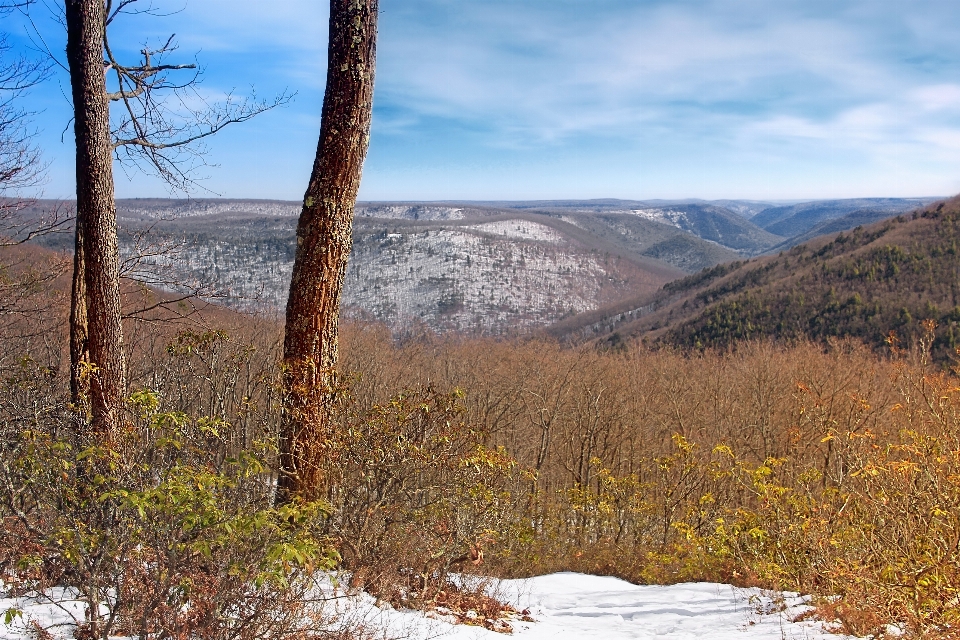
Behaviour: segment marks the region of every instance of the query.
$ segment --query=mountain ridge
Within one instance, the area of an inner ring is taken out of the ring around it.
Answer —
[[[939,359],[949,359],[960,344],[960,197],[927,206],[921,210],[812,240],[776,254],[716,266],[665,285],[662,290],[555,324],[547,330],[561,339],[612,345],[636,339],[654,343],[700,348],[727,348],[743,340],[764,337],[787,340],[802,338],[820,340],[848,337],[860,339],[879,349],[887,348],[891,330],[903,344],[910,344],[920,336],[922,321],[931,320],[937,327],[933,347]]]
[[[587,201],[536,201],[497,207],[465,202],[358,202],[354,224],[354,254],[349,264],[344,299],[347,312],[384,321],[396,329],[421,321],[439,331],[516,332],[570,320],[578,315],[652,295],[661,285],[708,267],[736,262],[790,245],[792,240],[773,235],[731,209],[702,201],[633,201],[602,199]],[[142,260],[130,275],[163,286],[201,290],[227,304],[241,308],[283,308],[293,259],[294,233],[300,202],[279,200],[213,199],[182,200],[146,198],[117,201],[122,250],[127,262],[146,246],[177,248]],[[820,224],[815,230],[863,223],[888,211],[860,210]],[[69,252],[73,242],[68,234],[41,240],[49,246]],[[753,218],[766,203],[729,201],[728,206],[753,207]],[[638,303],[622,317],[635,321],[641,308],[650,313],[649,305]]]

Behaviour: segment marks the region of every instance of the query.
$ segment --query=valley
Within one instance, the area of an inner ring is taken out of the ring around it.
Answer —
[[[787,249],[822,233],[834,233],[911,210],[933,199],[864,199],[789,204],[748,201],[636,201],[614,200],[504,202],[382,202],[357,204],[352,253],[345,279],[343,306],[346,316],[382,321],[397,332],[421,325],[436,331],[497,335],[518,334],[559,323],[552,333],[567,335],[570,327],[594,326],[588,333],[594,336],[652,309],[647,299],[663,300],[662,286],[703,270]],[[279,314],[285,304],[294,255],[296,219],[301,205],[291,201],[220,199],[133,199],[118,201],[121,249],[128,278],[171,291],[192,293],[233,308]],[[67,252],[72,248],[67,234],[40,239],[46,246]],[[54,206],[42,200],[23,212],[28,218]],[[616,322],[598,320],[620,315]]]
[[[916,211],[833,234],[823,235],[775,254],[726,263],[670,283],[652,295],[642,295],[553,325],[548,331],[560,339],[573,342],[592,341],[613,346],[634,339],[689,348],[727,348],[745,339],[772,338],[779,340],[854,338],[882,351],[898,345],[913,346],[924,332],[924,321],[936,326],[929,347],[937,359],[950,362],[960,341],[960,260],[957,247],[960,242],[960,199],[954,198]],[[844,220],[857,220],[858,216],[843,216]]]

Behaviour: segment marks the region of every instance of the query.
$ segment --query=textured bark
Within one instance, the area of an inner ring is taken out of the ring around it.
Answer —
[[[77,220],[75,236],[74,268],[71,295],[71,303],[69,324],[70,328],[71,398],[79,423],[85,422],[88,409],[88,400],[89,390],[88,377],[84,370],[89,360],[87,333],[87,313],[83,239],[82,226]]]
[[[374,80],[378,0],[331,0],[327,76],[318,149],[297,229],[297,247],[286,313],[284,352],[285,411],[280,442],[280,471],[277,500],[282,503],[296,496],[314,498],[324,482],[318,470],[328,431],[332,373],[338,358],[338,328],[340,301],[347,262],[352,245],[352,225],[354,209],[369,138]]]
[[[83,278],[75,277],[71,334],[71,357],[83,357],[83,305],[86,317],[85,335],[89,362],[75,361],[71,363],[74,372],[89,374],[89,403],[95,432],[107,435],[117,426],[125,388],[119,284],[119,259],[112,165],[113,155],[109,116],[109,103],[105,85],[104,42],[106,20],[104,0],[66,0],[67,56],[71,79],[76,145],[77,219],[78,242],[82,250],[77,259]]]

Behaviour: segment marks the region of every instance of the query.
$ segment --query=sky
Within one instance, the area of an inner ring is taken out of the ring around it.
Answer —
[[[381,0],[373,124],[360,195],[361,200],[492,200],[618,198],[631,199],[676,198],[786,200],[827,198],[948,196],[960,191],[960,3],[952,0],[444,0]],[[327,17],[322,0],[152,0],[163,16],[121,16],[110,35],[115,48],[132,60],[145,42],[155,45],[175,32],[179,49],[170,61],[197,62],[203,70],[200,91],[205,98],[296,93],[291,103],[210,138],[195,197],[300,199],[305,190],[317,142],[326,64]],[[25,98],[49,169],[43,196],[69,199],[74,191],[68,74],[59,69]],[[20,51],[32,56],[46,46],[62,63],[65,34],[56,18],[56,0],[46,0],[25,16],[4,16],[2,28]],[[118,163],[115,188],[119,197],[177,197],[159,179]]]

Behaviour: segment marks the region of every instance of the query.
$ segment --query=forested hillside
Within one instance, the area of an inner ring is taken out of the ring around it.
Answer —
[[[933,200],[929,198],[903,199],[896,198],[856,198],[852,199],[818,201],[771,207],[757,213],[750,221],[771,233],[787,237],[796,237],[825,222],[833,221],[853,213],[871,212],[889,217],[924,206]]]
[[[814,225],[801,239],[818,230],[846,229],[916,204],[912,200],[889,199],[881,201],[832,201],[787,207],[748,201],[628,201],[616,200],[473,203],[359,202],[344,294],[345,311],[351,315],[383,321],[398,331],[422,324],[436,330],[499,334],[526,331],[613,305],[627,309],[633,300],[651,296],[667,282],[702,269],[749,258],[777,246],[790,247],[792,240],[767,232],[745,216],[814,212],[826,218],[854,209],[852,213]],[[135,199],[117,201],[125,275],[171,291],[190,292],[235,308],[279,312],[285,304],[294,251],[295,202],[260,200],[203,199],[191,200]],[[20,212],[27,220],[56,205],[68,212],[72,204],[40,201]],[[46,246],[64,251],[73,250],[68,233],[37,239]]]
[[[960,344],[960,255],[960,202],[955,198],[915,213],[817,239],[772,256],[721,265],[668,284],[658,294],[644,299],[646,313],[627,317],[614,329],[616,342],[629,336],[662,343],[696,347],[724,347],[744,339],[767,337],[781,339],[851,337],[883,349],[891,333],[906,344],[916,339],[920,320],[930,320],[937,324],[934,352],[943,359]],[[601,334],[611,326],[601,321],[612,314],[593,314]],[[569,332],[583,329],[586,319],[579,328],[557,328]]]
[[[960,198],[927,197],[954,191],[960,156],[960,2],[771,2],[534,2],[333,0],[300,4],[220,0],[0,0],[0,640],[495,640],[622,640],[648,637],[703,640],[960,640]]]

